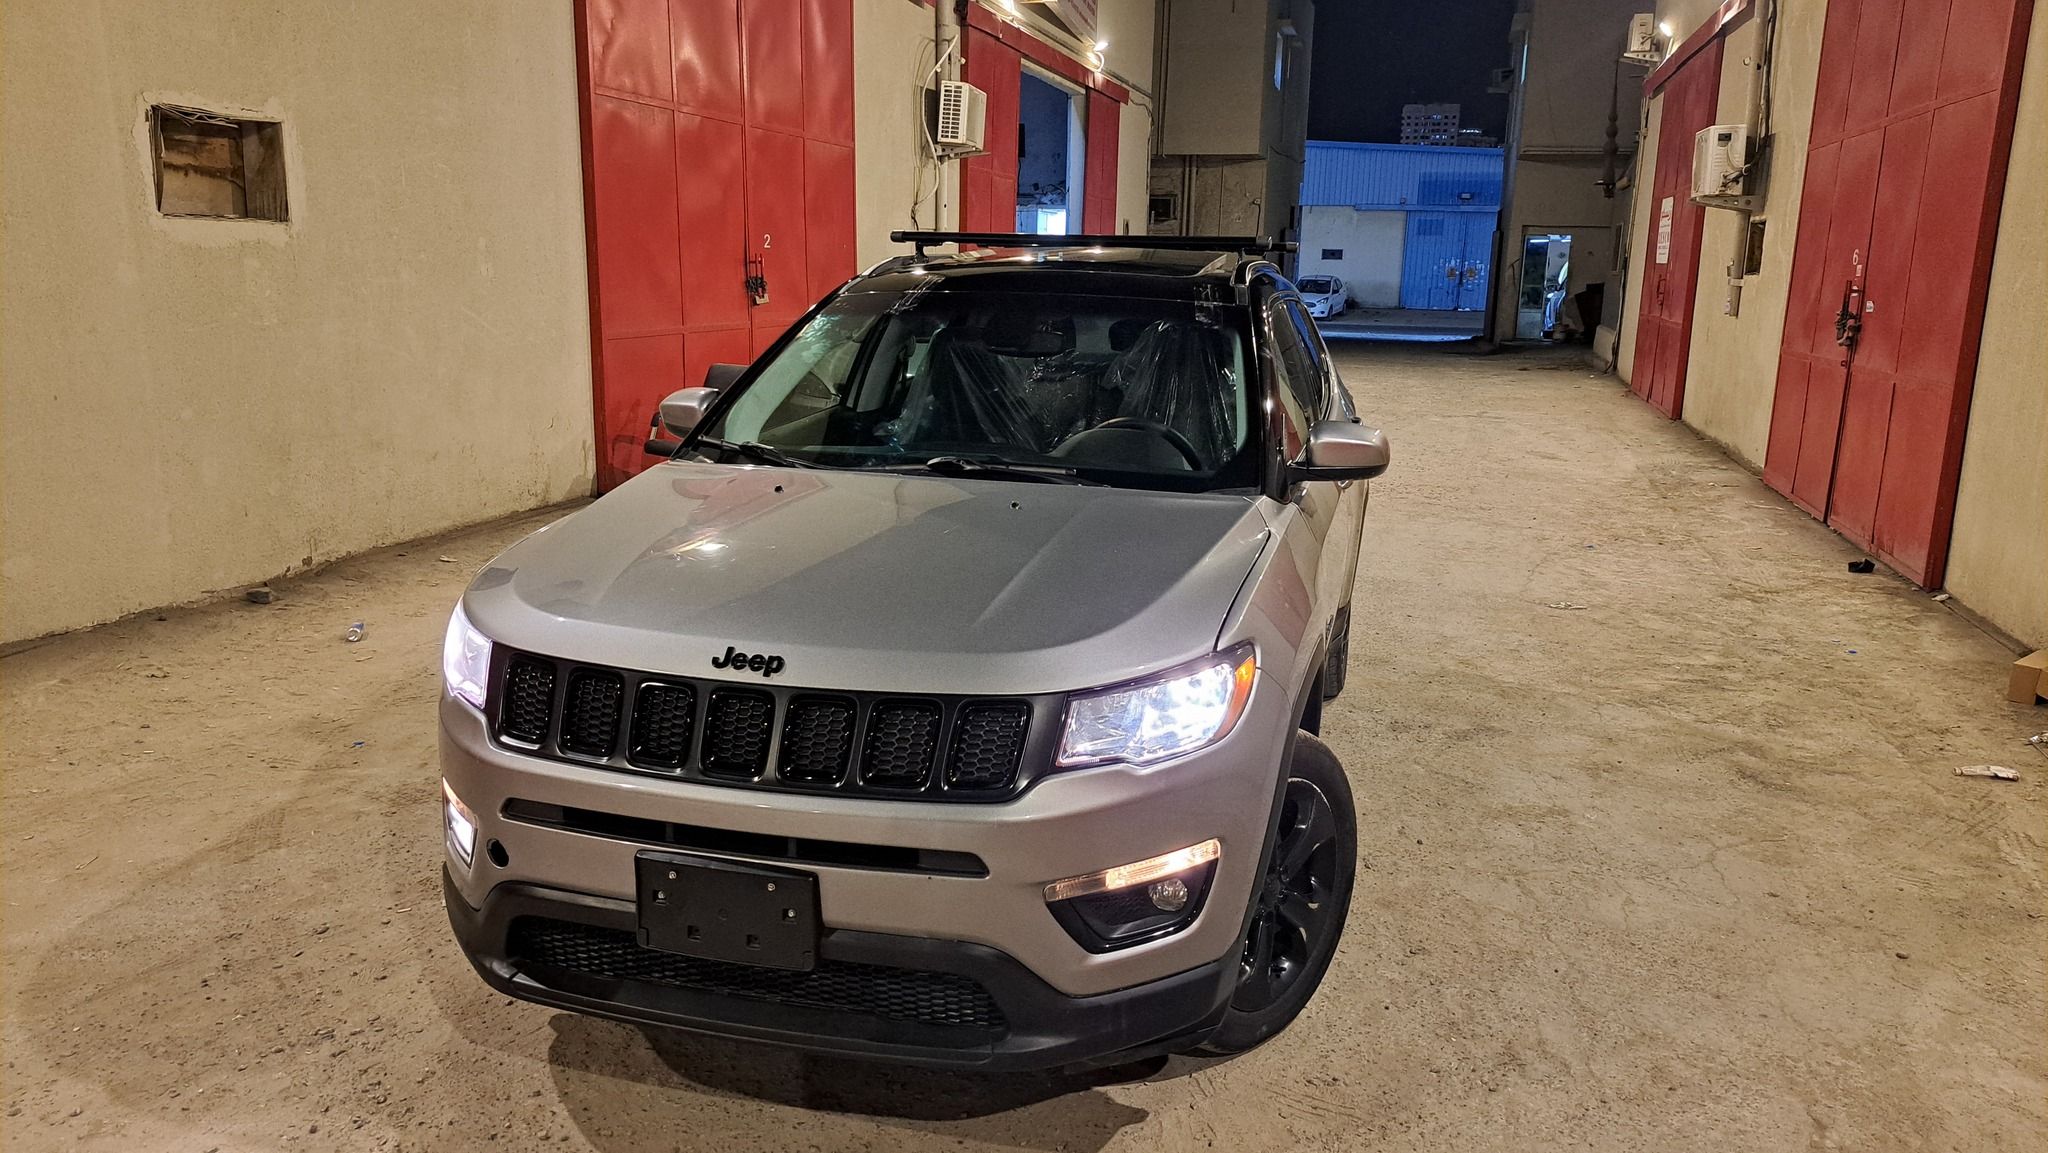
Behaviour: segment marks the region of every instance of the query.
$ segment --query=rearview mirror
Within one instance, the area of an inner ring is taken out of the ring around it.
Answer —
[[[1307,445],[1301,461],[1290,467],[1291,480],[1341,481],[1377,477],[1389,467],[1390,451],[1387,439],[1381,430],[1345,421],[1321,421],[1311,426]]]
[[[710,387],[694,387],[680,390],[671,394],[660,403],[659,416],[662,427],[675,436],[686,437],[700,424],[719,394],[719,389]]]

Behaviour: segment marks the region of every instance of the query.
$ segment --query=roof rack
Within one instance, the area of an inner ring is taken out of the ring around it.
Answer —
[[[1165,236],[1098,234],[1060,234],[1050,235],[899,230],[890,232],[891,242],[913,244],[917,255],[923,257],[927,246],[952,243],[1007,248],[1045,248],[1105,247],[1228,252],[1247,254],[1292,253],[1298,250],[1297,242],[1278,240],[1269,236]]]

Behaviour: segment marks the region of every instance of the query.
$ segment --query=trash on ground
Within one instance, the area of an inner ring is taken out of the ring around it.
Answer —
[[[1548,603],[1546,607],[1557,610],[1585,610],[1590,606],[1574,602],[1564,601]]]
[[[440,563],[458,563],[455,557],[446,555],[442,555],[437,558]]]
[[[1945,603],[1951,599],[1951,594],[1944,592],[1940,592],[1933,595],[1931,599],[1937,603]]]
[[[1846,567],[1850,573],[1866,574],[1874,572],[1876,563],[1868,558],[1849,562]]]
[[[366,634],[366,622],[358,621],[351,624],[348,628],[344,639],[350,643],[360,642]]]
[[[275,596],[273,590],[266,586],[251,587],[245,591],[245,597],[249,602],[257,604],[271,604]]]
[[[2003,766],[1984,764],[1957,767],[1954,771],[1957,776],[1983,778],[2010,781],[2020,780],[2019,774],[2014,770]]]

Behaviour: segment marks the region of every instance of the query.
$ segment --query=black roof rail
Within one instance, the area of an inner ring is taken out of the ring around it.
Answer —
[[[1298,250],[1297,242],[1279,240],[1269,236],[1167,236],[1100,234],[1062,234],[1050,235],[899,230],[890,232],[891,242],[913,244],[917,256],[923,256],[926,246],[953,243],[1005,248],[1084,247],[1108,247],[1171,250],[1232,252],[1243,254],[1292,253]]]

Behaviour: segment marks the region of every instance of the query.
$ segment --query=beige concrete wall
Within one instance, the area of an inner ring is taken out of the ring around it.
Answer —
[[[83,0],[8,0],[0,68],[5,163],[0,230],[0,424],[0,641],[70,629],[588,491],[593,470],[593,430],[573,34],[569,5],[538,0],[391,0],[281,5],[264,0],[185,0],[138,4]],[[291,222],[168,220],[156,214],[144,111],[156,100],[283,118]]]
[[[1267,44],[1268,4],[1253,0],[1175,0],[1166,31],[1169,59],[1160,100],[1163,108],[1161,152],[1173,155],[1260,155],[1265,151],[1264,123],[1271,84],[1271,47]]]
[[[2048,172],[2048,5],[2035,5],[2012,156],[2010,162],[1968,426],[1946,581],[1947,588],[1964,604],[2031,647],[2048,647],[2048,198],[2041,175]]]
[[[933,192],[939,169],[928,158],[923,132],[923,87],[931,70],[932,13],[930,7],[901,0],[854,0],[854,46],[857,261],[861,269],[906,250],[887,241],[890,230],[955,226],[958,219],[958,164],[944,165],[944,224],[935,218],[939,198]]]
[[[1739,259],[1746,225],[1742,213],[1710,208],[1705,210],[1683,419],[1751,468],[1760,470],[1764,462],[1784,323],[1826,6],[1824,0],[1786,0],[1780,10],[1775,59],[1772,132],[1776,138],[1765,202],[1757,217],[1766,223],[1761,272],[1745,278],[1737,314],[1729,315],[1728,267]],[[1762,23],[1753,19],[1727,34],[1716,122],[1749,122],[1756,62],[1760,55]],[[1646,246],[1654,212],[1635,229]]]
[[[1653,204],[1653,178],[1659,141],[1663,98],[1661,94],[1652,97],[1643,104],[1639,147],[1629,172],[1630,186],[1616,194],[1629,196],[1628,235],[1628,261],[1625,273],[1624,297],[1616,353],[1616,372],[1624,382],[1632,381],[1637,331],[1644,282],[1652,257],[1650,243],[1656,215]]]

